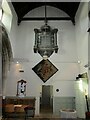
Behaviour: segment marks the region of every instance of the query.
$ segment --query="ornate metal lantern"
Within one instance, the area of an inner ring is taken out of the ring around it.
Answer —
[[[35,35],[35,42],[34,49],[34,53],[38,53],[37,52],[43,57],[48,56],[46,57],[50,57],[55,50],[55,54],[56,53],[58,52],[57,39],[57,35],[58,29],[52,29],[48,24],[47,26],[46,13],[46,5],[45,7],[45,24],[43,27],[42,25],[40,29],[35,28],[37,29],[34,29]]]

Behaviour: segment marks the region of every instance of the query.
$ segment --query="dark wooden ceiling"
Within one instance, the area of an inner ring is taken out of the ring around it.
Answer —
[[[19,25],[21,21],[26,19],[24,17],[30,10],[31,12],[31,10],[44,5],[46,4],[46,5],[55,7],[61,10],[62,10],[69,15],[69,18],[50,18],[48,19],[57,20],[55,19],[60,20],[60,19],[65,20],[66,19],[67,20],[71,20],[73,23],[74,25],[75,21],[75,16],[80,3],[81,2],[46,2],[48,3],[42,2],[12,2],[13,5],[18,17],[18,23]],[[40,18],[37,18],[37,20],[40,20]]]

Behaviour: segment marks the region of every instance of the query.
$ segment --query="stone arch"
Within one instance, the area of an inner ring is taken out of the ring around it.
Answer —
[[[12,58],[13,58],[11,45],[10,40],[8,36],[8,34],[6,30],[6,29],[2,23],[0,26],[0,49],[1,47],[0,52],[2,56],[2,86],[4,83],[5,78],[6,80],[7,74],[7,73],[10,69],[10,65]]]

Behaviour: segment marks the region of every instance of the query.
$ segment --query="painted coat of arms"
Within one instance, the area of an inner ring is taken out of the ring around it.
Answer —
[[[45,82],[59,70],[47,59],[48,60],[43,60],[41,61],[34,67],[32,69],[40,78],[43,82]]]

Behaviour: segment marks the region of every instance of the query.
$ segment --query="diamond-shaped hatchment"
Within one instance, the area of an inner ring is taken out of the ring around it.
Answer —
[[[48,60],[43,60],[38,63],[37,65],[32,68],[32,69],[40,78],[43,82],[45,82],[59,70],[47,59]]]

